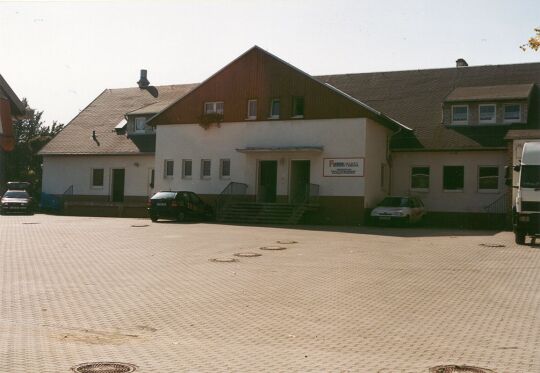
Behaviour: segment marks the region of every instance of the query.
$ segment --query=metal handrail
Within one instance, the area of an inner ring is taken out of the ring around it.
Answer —
[[[497,213],[502,214],[507,212],[508,210],[508,192],[504,193],[495,200],[489,204],[483,207],[486,212],[493,213]]]
[[[230,182],[223,190],[217,198],[216,203],[216,212],[219,214],[224,207],[228,204],[235,200],[240,199],[237,197],[246,195],[248,186],[246,183]]]

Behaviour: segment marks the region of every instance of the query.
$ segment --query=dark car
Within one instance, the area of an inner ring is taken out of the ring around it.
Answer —
[[[1,199],[0,206],[0,211],[2,214],[11,213],[33,213],[32,198],[25,190],[9,190],[4,193]]]
[[[151,221],[156,221],[161,218],[176,220],[180,222],[184,221],[190,218],[203,219],[211,220],[214,216],[214,212],[212,207],[204,202],[197,194],[187,191],[161,191],[150,197],[148,210]]]

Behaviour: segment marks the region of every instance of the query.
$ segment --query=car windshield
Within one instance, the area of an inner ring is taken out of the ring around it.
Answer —
[[[7,191],[4,195],[3,197],[6,198],[28,198],[29,196],[27,192],[23,191]]]
[[[521,165],[521,187],[530,188],[540,188],[540,165]]]
[[[411,203],[410,199],[409,198],[399,197],[387,197],[377,206],[382,207],[410,207]]]
[[[154,195],[151,199],[174,199],[176,195],[176,192],[159,192]]]

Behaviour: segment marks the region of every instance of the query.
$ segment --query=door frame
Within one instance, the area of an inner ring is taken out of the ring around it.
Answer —
[[[295,159],[290,158],[288,163],[289,167],[288,174],[288,202],[292,204],[292,162],[295,161],[308,161],[310,169],[309,170],[309,183],[311,183],[311,159],[299,158],[293,158]]]
[[[279,172],[279,160],[277,159],[257,159],[256,162],[257,162],[256,173],[256,196],[255,200],[260,203],[261,192],[260,194],[261,168],[261,162],[269,161],[277,163],[276,164],[276,200],[277,198],[278,180],[279,180],[278,176]]]
[[[109,198],[111,202],[122,203],[124,202],[125,196],[126,173],[126,171],[125,167],[118,167],[114,168],[110,168],[110,189]],[[116,201],[115,202],[113,197],[114,193],[114,181],[115,179],[114,174],[114,170],[123,170],[124,172],[124,183],[123,187],[122,200],[121,202]]]

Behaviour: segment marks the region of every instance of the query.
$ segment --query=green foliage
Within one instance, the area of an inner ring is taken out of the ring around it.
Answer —
[[[38,195],[41,189],[42,167],[42,156],[37,154],[50,140],[64,128],[64,125],[54,121],[51,127],[45,125],[42,119],[43,111],[34,111],[29,109],[27,104],[27,115],[25,119],[21,119],[14,121],[13,125],[15,141],[16,142],[14,150],[6,154],[6,171],[7,181],[27,181],[32,183],[32,190]]]

